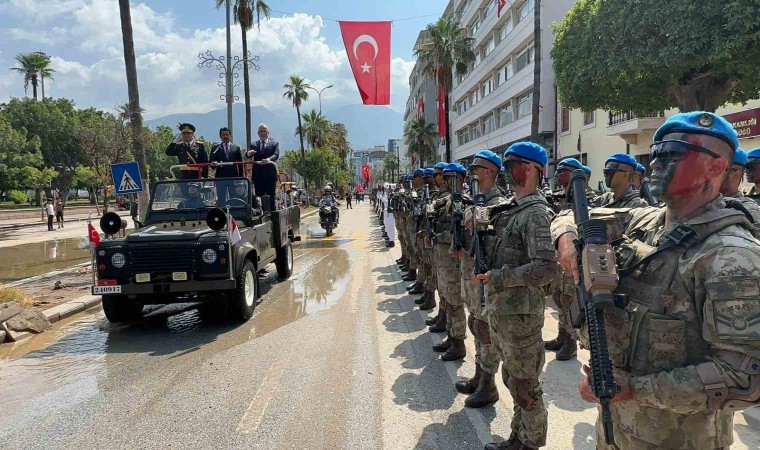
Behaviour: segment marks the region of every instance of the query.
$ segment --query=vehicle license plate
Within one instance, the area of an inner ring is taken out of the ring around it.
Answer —
[[[121,288],[120,284],[115,286],[93,286],[93,295],[114,294],[121,293]]]

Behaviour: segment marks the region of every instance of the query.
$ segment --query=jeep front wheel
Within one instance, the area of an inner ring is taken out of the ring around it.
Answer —
[[[254,265],[251,261],[246,260],[241,273],[237,281],[237,288],[230,294],[230,310],[233,316],[242,320],[246,320],[252,317],[258,295],[258,281],[257,272]]]
[[[291,243],[289,239],[286,244],[276,250],[276,259],[275,263],[279,279],[287,279],[292,275],[293,265],[293,251]]]
[[[106,318],[112,323],[136,321],[142,317],[143,305],[127,298],[126,296],[120,295],[102,295],[102,305]]]

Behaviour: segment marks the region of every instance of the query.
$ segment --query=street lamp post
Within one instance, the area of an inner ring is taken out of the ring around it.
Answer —
[[[319,90],[313,87],[309,86],[309,89],[313,90],[318,93],[319,105],[319,112],[320,116],[322,114],[321,95],[322,92],[327,89],[334,87],[334,85],[329,85]]]
[[[234,95],[234,88],[240,85],[238,70],[246,63],[246,60],[236,55],[232,58],[214,56],[209,49],[204,53],[199,53],[198,56],[199,61],[197,67],[201,69],[214,67],[221,72],[219,74],[218,86],[225,88],[225,95],[220,95],[220,99],[227,103],[228,128],[232,134],[233,129],[232,124],[232,105],[235,101],[239,100],[239,96]],[[259,56],[252,56],[250,50],[247,55],[247,65],[251,68],[257,71],[261,68],[258,66]]]

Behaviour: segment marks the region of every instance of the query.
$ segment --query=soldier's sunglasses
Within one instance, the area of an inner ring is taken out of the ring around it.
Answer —
[[[671,159],[685,155],[689,149],[695,151],[707,154],[714,158],[720,158],[721,156],[717,153],[704,147],[686,141],[676,140],[668,140],[654,143],[650,147],[650,157],[652,161],[657,158],[664,159]]]
[[[515,159],[508,159],[503,161],[503,166],[505,170],[509,170],[514,166],[520,164],[529,164],[529,162]]]

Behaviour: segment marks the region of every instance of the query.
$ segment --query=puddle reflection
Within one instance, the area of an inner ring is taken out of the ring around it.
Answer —
[[[0,282],[8,282],[47,273],[53,270],[67,268],[78,263],[89,261],[90,257],[88,240],[85,236],[80,238],[57,239],[53,240],[19,245],[0,249],[0,253],[3,264],[0,270]]]

